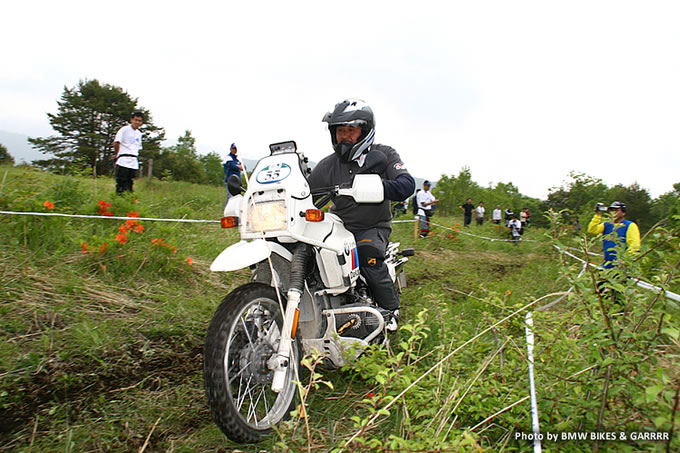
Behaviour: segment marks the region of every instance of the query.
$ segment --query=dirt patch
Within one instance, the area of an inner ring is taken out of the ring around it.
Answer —
[[[39,372],[26,376],[24,380],[14,383],[12,390],[18,397],[16,401],[0,409],[0,439],[30,426],[36,414],[46,411],[56,403],[69,402],[71,412],[69,416],[76,419],[81,411],[86,410],[88,399],[108,393],[117,394],[131,389],[152,391],[158,391],[169,385],[186,382],[202,371],[203,337],[197,335],[187,336],[160,337],[141,343],[131,344],[122,350],[105,353],[97,362],[84,360],[64,362],[55,359],[49,360]]]

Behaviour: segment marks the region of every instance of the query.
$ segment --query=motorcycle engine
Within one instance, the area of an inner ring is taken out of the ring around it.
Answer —
[[[360,310],[366,306],[363,304],[352,304],[341,307],[344,309],[355,307],[359,310],[355,312],[343,313],[335,313],[336,330],[338,334],[343,337],[365,338],[376,330],[379,326],[380,321],[377,316],[373,313]]]

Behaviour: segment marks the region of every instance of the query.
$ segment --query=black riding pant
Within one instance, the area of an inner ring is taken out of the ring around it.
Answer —
[[[399,296],[390,277],[388,269],[384,262],[391,229],[387,228],[372,228],[367,230],[353,231],[356,241],[359,255],[360,265],[360,270],[366,281],[377,304],[381,307],[388,310],[395,310],[399,308]]]

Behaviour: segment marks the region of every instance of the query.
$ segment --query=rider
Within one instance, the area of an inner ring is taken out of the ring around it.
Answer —
[[[382,177],[385,199],[381,204],[359,204],[349,197],[336,196],[332,198],[333,204],[331,211],[342,219],[346,228],[354,234],[357,243],[361,271],[378,305],[382,308],[391,312],[387,326],[388,330],[396,330],[399,310],[399,298],[384,261],[391,228],[390,200],[399,201],[407,199],[415,190],[415,181],[408,172],[398,153],[392,147],[374,143],[375,131],[375,122],[372,109],[363,101],[356,99],[348,99],[337,104],[332,112],[327,112],[323,119],[328,125],[334,153],[321,160],[313,170],[308,179],[312,191],[337,186],[350,186],[355,174],[378,174]]]

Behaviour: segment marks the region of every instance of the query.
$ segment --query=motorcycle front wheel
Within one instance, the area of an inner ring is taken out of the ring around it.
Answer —
[[[259,442],[270,433],[273,427],[286,418],[295,405],[300,355],[299,341],[294,341],[291,350],[291,356],[283,390],[278,393],[272,392],[271,385],[274,372],[268,368],[267,363],[276,352],[280,343],[283,317],[274,288],[260,283],[249,283],[236,289],[225,298],[216,311],[207,333],[204,349],[204,376],[207,395],[215,423],[229,439],[241,443]]]

